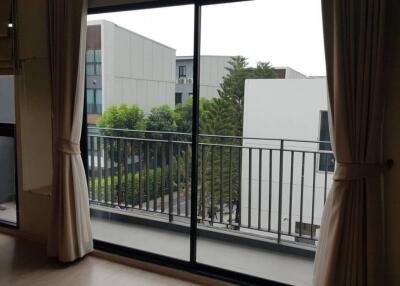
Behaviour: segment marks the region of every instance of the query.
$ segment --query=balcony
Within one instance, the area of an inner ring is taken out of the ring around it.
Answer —
[[[313,256],[319,236],[319,228],[323,208],[332,180],[332,174],[335,164],[332,152],[320,150],[330,142],[264,138],[246,138],[230,136],[200,135],[198,169],[198,261],[212,265],[296,285],[311,285]],[[189,259],[189,242],[191,183],[191,134],[181,133],[89,128],[88,145],[88,181],[91,212],[95,238],[101,240],[185,260]]]

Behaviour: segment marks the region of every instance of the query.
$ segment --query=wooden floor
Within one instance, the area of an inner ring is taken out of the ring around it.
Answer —
[[[41,246],[4,234],[0,233],[0,286],[22,286],[26,285],[33,286],[45,286],[49,285],[66,286],[100,286],[104,285],[108,286],[137,285],[143,286],[150,285],[166,285],[181,286],[198,285],[165,276],[120,264],[92,256],[87,257],[79,262],[66,266],[54,261],[49,261],[45,254],[45,250]]]

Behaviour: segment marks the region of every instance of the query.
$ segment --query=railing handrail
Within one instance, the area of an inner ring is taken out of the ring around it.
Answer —
[[[319,144],[323,143],[327,144],[331,144],[331,141],[308,140],[299,139],[281,138],[275,138],[249,137],[245,137],[229,135],[223,135],[203,134],[199,134],[200,137],[218,138],[231,139],[243,140],[244,139],[251,140],[274,141],[281,142],[279,141],[289,142],[310,143]],[[158,131],[144,130],[126,129],[116,128],[94,127],[88,127],[88,129],[99,130],[119,131],[124,132],[144,133],[153,134],[161,134],[178,135],[182,135],[191,137],[193,135],[190,133],[179,132],[169,131]]]
[[[301,152],[307,153],[328,154],[333,154],[333,151],[327,150],[308,150],[300,149],[286,148],[282,148],[251,146],[238,145],[230,144],[212,143],[204,142],[200,142],[199,145],[204,146],[209,146],[222,147],[231,148],[246,149],[274,151],[294,152],[303,153]],[[159,139],[143,138],[129,137],[117,136],[113,136],[94,134],[90,134],[87,136],[96,138],[117,139],[125,140],[140,141],[146,142],[169,143],[189,145],[193,143],[190,141],[181,141],[171,140]]]

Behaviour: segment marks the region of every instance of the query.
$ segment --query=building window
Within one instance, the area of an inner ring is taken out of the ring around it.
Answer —
[[[87,100],[87,113],[90,114],[101,114],[102,112],[102,90],[100,89],[88,89],[86,90]]]
[[[90,76],[94,76],[95,74],[95,64],[93,63],[87,63],[86,66],[86,75]]]
[[[100,89],[95,89],[95,102],[96,110],[96,114],[101,114],[102,112],[102,90]]]
[[[319,150],[322,151],[331,151],[332,149],[330,141],[329,127],[328,118],[328,112],[326,111],[320,111],[320,126],[319,141],[323,141],[319,143]],[[319,165],[319,169],[320,171],[324,171],[333,172],[335,168],[335,159],[333,154],[325,154],[321,153],[320,156]]]
[[[95,62],[100,63],[102,62],[101,57],[101,50],[95,50]]]
[[[181,104],[182,102],[182,93],[175,93],[175,105]]]
[[[93,63],[95,59],[94,52],[93,50],[87,50],[86,53],[86,62],[89,63]]]
[[[87,50],[86,53],[86,75],[89,76],[101,75],[102,64],[101,51],[102,50]]]
[[[179,66],[179,78],[184,77],[186,77],[186,66]]]
[[[95,66],[95,75],[101,75],[101,63],[96,63]]]

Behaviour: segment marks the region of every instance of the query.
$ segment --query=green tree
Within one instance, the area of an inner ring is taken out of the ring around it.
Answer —
[[[146,120],[146,129],[150,131],[163,131],[172,132],[176,131],[177,127],[176,120],[176,115],[173,109],[172,109],[167,105],[163,105],[161,106],[152,108]]]
[[[229,63],[230,67],[227,68],[228,74],[225,76],[218,92],[220,101],[218,103],[228,109],[228,111],[224,113],[224,118],[222,122],[220,119],[221,115],[217,114],[210,115],[209,120],[216,120],[225,125],[227,121],[231,122],[232,126],[225,130],[229,134],[233,134],[237,136],[242,136],[244,100],[245,100],[244,95],[245,81],[249,79],[276,78],[276,73],[269,63],[259,62],[256,67],[249,67],[246,57],[241,56],[233,57]],[[225,135],[225,131],[224,133],[220,133],[220,135]]]
[[[185,133],[192,133],[193,111],[193,98],[191,97],[186,100],[186,101],[182,103],[177,105],[175,109],[176,117],[177,131]],[[200,132],[202,132],[201,125],[207,123],[204,117],[206,108],[210,101],[210,100],[201,97],[199,105],[200,125]]]
[[[129,107],[125,104],[118,106],[114,106],[109,107],[97,121],[96,124],[99,128],[115,129],[145,130],[145,117],[143,111],[137,105],[133,105]],[[103,130],[102,132],[103,134],[119,136],[119,135],[128,136],[127,132],[121,131]]]
[[[175,109],[177,130],[179,132],[188,133],[192,133],[192,129],[193,107],[193,99],[194,98],[190,97],[182,103],[178,104]]]
[[[221,211],[219,202],[222,197],[224,208],[229,205],[229,198],[234,208],[239,208],[239,201],[241,169],[241,150],[242,140],[240,139],[243,133],[243,121],[245,81],[249,79],[274,78],[277,76],[269,63],[258,63],[256,67],[249,67],[247,59],[241,56],[237,56],[232,58],[227,69],[228,73],[223,79],[223,81],[218,92],[219,97],[208,101],[203,107],[200,127],[203,134],[235,136],[240,138],[207,137],[200,138],[203,143],[208,143],[238,146],[234,148],[215,146],[206,146],[201,149],[201,167],[202,173],[200,177],[203,189],[200,195],[204,196],[205,206],[204,211],[199,204],[199,213],[205,212],[207,217],[212,216]],[[240,218],[240,214],[237,211],[235,220],[238,222]],[[230,183],[231,191],[227,186],[227,181],[232,178]]]

